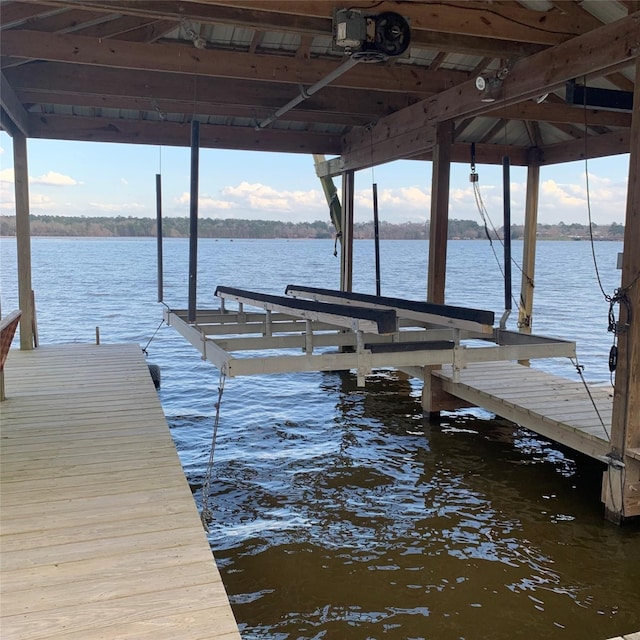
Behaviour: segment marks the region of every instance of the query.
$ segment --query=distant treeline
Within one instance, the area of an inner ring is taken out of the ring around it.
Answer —
[[[156,222],[154,218],[116,217],[75,217],[44,215],[31,215],[31,235],[36,236],[100,237],[143,237],[156,235]],[[335,229],[331,223],[322,221],[293,223],[281,221],[201,218],[198,223],[198,233],[200,237],[207,238],[303,239],[307,238],[326,239],[335,237]],[[396,224],[380,222],[380,235],[381,239],[425,239],[429,237],[429,223],[408,223]],[[553,239],[589,239],[589,226],[575,223],[568,225],[561,222],[555,225],[538,225],[537,233],[540,238]],[[448,226],[449,239],[486,239],[488,230],[476,221],[451,219]],[[189,218],[163,218],[163,236],[168,237],[189,237]],[[625,231],[622,224],[613,223],[607,226],[592,225],[592,233],[596,240],[621,240]],[[373,222],[354,223],[354,238],[359,239],[371,239],[374,235]],[[0,216],[0,236],[15,236],[15,216]],[[514,239],[522,237],[524,230],[523,225],[512,225],[511,232]],[[488,232],[492,238],[496,238],[496,232],[492,228]],[[502,237],[502,229],[498,228],[497,233]]]

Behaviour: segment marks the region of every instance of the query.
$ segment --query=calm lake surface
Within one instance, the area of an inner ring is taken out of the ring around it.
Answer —
[[[421,417],[419,384],[391,371],[379,371],[359,390],[351,373],[314,373],[231,379],[226,381],[215,459],[214,520],[209,537],[244,639],[500,639],[515,638],[599,639],[640,630],[640,524],[618,528],[603,521],[599,493],[603,467],[479,409],[443,414],[440,424],[430,424]],[[93,342],[99,325],[102,342],[147,343],[160,323],[162,307],[156,301],[155,239],[32,239],[33,278],[41,343]],[[608,307],[596,283],[590,245],[585,242],[539,242],[538,249],[533,332],[575,339],[588,381],[609,382],[607,360],[612,338],[607,332]],[[214,287],[224,285],[282,294],[289,283],[338,288],[339,263],[330,240],[201,240],[199,251],[198,307],[215,306]],[[148,348],[150,361],[162,367],[160,397],[186,473],[197,501],[209,455],[219,373],[172,329],[162,326]],[[487,241],[450,241],[446,302],[492,310],[500,317],[504,306],[502,279]],[[428,247],[423,241],[382,241],[382,294],[424,300]],[[187,307],[188,240],[168,238],[165,242],[165,302],[173,308]],[[3,313],[17,307],[15,239],[0,239]],[[355,242],[354,291],[375,292],[373,242]],[[597,243],[595,247],[605,291],[612,294],[621,277],[615,266],[620,243]],[[576,371],[567,359],[538,361],[535,366],[575,379]],[[519,295],[520,273],[514,268],[514,293]],[[514,241],[514,254],[518,259],[523,245]],[[507,325],[515,329],[516,312]]]

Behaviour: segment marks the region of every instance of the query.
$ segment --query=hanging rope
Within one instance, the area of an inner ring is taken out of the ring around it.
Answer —
[[[216,412],[215,416],[209,457],[202,489],[202,503],[201,520],[204,528],[207,533],[209,532],[209,526],[213,520],[213,513],[210,506],[211,478],[212,480],[214,456],[217,437],[217,433],[220,419],[220,410],[223,393],[227,375],[225,366],[220,371],[220,376],[218,388],[218,398],[215,404]]]
[[[483,223],[485,234],[489,242],[499,270],[504,281],[505,275],[505,271],[496,251],[489,228],[489,224],[495,235],[495,239],[504,247],[504,243],[499,234],[490,217],[482,198],[479,183],[479,176],[476,171],[475,156],[475,143],[471,144],[471,166],[470,181],[473,185],[474,196],[479,214]],[[532,288],[534,285],[533,280],[526,274],[522,268],[512,256],[511,261],[520,272],[527,280]],[[513,303],[518,307],[518,303],[512,294]]]
[[[585,379],[583,374],[584,366],[579,363],[577,356],[576,355],[576,359],[570,358],[569,359],[575,368],[581,379],[585,389],[589,397],[593,407],[596,413],[609,442],[611,441],[610,435],[607,429],[591,392]]]

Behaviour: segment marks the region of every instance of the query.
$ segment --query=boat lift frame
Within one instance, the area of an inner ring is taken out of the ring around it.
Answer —
[[[229,377],[249,375],[318,371],[356,370],[358,386],[364,386],[366,376],[380,368],[408,369],[450,364],[456,377],[471,363],[557,357],[575,357],[575,342],[494,328],[494,312],[452,306],[293,285],[288,285],[285,296],[268,295],[258,292],[219,286],[214,294],[220,299],[220,308],[197,311],[195,322],[188,322],[188,310],[164,309],[164,319],[201,353],[202,357],[212,363]],[[228,310],[229,301],[238,305],[236,310]],[[245,311],[245,306],[255,307],[262,311]]]

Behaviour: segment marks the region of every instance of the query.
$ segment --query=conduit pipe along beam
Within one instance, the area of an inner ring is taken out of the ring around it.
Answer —
[[[256,125],[256,130],[264,129],[276,120],[305,100],[309,98],[317,92],[348,71],[362,60],[358,58],[350,57],[333,71],[306,90],[301,84],[300,89],[300,94],[275,112],[270,116]]]

